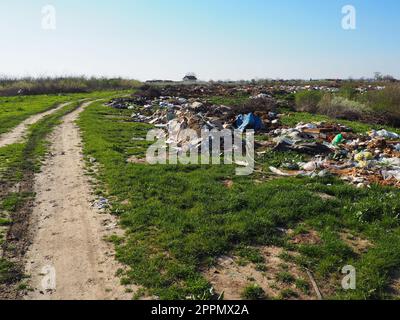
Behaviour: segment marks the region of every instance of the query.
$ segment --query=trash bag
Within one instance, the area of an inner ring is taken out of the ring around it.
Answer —
[[[264,125],[260,117],[257,116],[252,113],[250,113],[246,115],[241,114],[237,116],[235,123],[235,127],[241,132],[243,132],[247,129],[253,129],[256,131],[260,130],[264,128]]]

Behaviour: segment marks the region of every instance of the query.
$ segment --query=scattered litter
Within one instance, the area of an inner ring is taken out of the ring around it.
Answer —
[[[247,129],[253,129],[257,131],[258,131],[264,128],[263,122],[262,122],[261,118],[257,116],[252,113],[250,113],[246,115],[239,114],[236,119],[235,126],[240,132],[244,132]]]
[[[108,200],[106,198],[102,197],[100,198],[93,203],[92,207],[97,208],[95,209],[102,210],[108,208],[109,204]]]
[[[273,174],[281,176],[306,176],[314,178],[335,175],[360,188],[369,187],[372,183],[400,187],[400,134],[383,129],[370,131],[363,134],[356,134],[350,127],[335,123],[321,122],[299,123],[292,127],[282,125],[276,106],[280,103],[272,98],[277,91],[281,93],[293,93],[299,90],[317,90],[334,92],[338,89],[333,87],[303,88],[292,86],[283,86],[267,90],[263,87],[258,88],[245,86],[234,88],[228,88],[217,84],[212,86],[167,86],[161,90],[125,98],[112,100],[108,106],[119,109],[132,109],[131,121],[146,123],[169,131],[167,144],[179,153],[201,148],[206,141],[199,137],[202,129],[219,130],[226,129],[244,131],[250,129],[256,130],[257,134],[266,137],[265,141],[256,141],[256,153],[260,158],[272,151],[297,153],[302,155],[302,161],[291,162],[286,160],[269,168]],[[212,96],[233,96],[237,94],[247,94],[252,104],[251,108],[244,105],[240,107],[236,106],[215,105],[203,97]],[[186,129],[193,129],[198,137],[190,139],[181,134]],[[139,163],[143,160],[132,157],[127,162]],[[235,161],[237,165],[248,166],[247,162]],[[372,87],[367,89],[361,88],[363,92],[377,89]],[[259,103],[259,100],[267,100],[267,104]],[[142,140],[142,138],[132,138],[132,140]]]
[[[400,137],[400,135],[396,133],[387,131],[388,130],[382,129],[384,130],[377,131],[373,130],[369,133],[372,138],[381,137],[389,139],[399,139]]]
[[[342,134],[338,134],[333,140],[332,143],[332,145],[336,146],[343,142],[344,138]]]
[[[291,172],[287,171],[285,172],[281,170],[271,166],[270,168],[269,166],[270,171],[275,174],[281,176],[286,176],[288,177],[293,176],[297,176],[301,174],[301,171],[293,171]]]
[[[386,130],[372,131],[365,134],[356,134],[352,132],[351,128],[323,123],[300,123],[292,128],[278,128],[269,133],[273,136],[272,141],[276,143],[270,150],[283,152],[290,151],[308,155],[312,157],[309,161],[289,165],[284,161],[279,168],[270,167],[270,171],[274,174],[282,176],[297,176],[324,177],[330,174],[338,175],[344,180],[360,188],[368,187],[375,183],[385,185],[400,186],[400,143],[392,140],[400,136],[395,133]]]

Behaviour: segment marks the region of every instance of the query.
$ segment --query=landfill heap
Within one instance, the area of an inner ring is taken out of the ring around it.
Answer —
[[[248,129],[254,129],[258,135],[265,136],[265,141],[255,144],[259,155],[268,152],[285,152],[290,151],[305,155],[307,161],[296,163],[282,163],[280,167],[269,167],[272,174],[283,176],[296,176],[323,177],[330,174],[336,175],[358,187],[367,187],[374,183],[400,187],[400,135],[385,130],[373,131],[364,134],[354,133],[352,129],[338,124],[321,123],[300,123],[294,127],[283,126],[280,122],[281,114],[277,113],[277,102],[267,94],[259,93],[252,97],[250,106],[237,107],[211,104],[206,99],[196,97],[162,96],[150,94],[146,96],[141,95],[128,98],[112,100],[108,105],[114,108],[132,110],[132,121],[148,123],[173,133],[168,140],[183,151],[193,148],[199,148],[202,142],[198,137],[192,141],[184,141],[179,138],[179,133],[184,129],[190,128],[196,131],[199,137],[203,128],[210,130],[235,129],[243,132]]]
[[[205,99],[189,98],[166,96],[162,96],[152,99],[147,99],[140,96],[131,98],[122,98],[111,100],[107,105],[117,109],[127,109],[132,110],[131,119],[136,122],[143,122],[148,123],[160,128],[166,128],[171,121],[176,121],[187,124],[187,127],[198,131],[205,127],[210,130],[215,129],[219,130],[226,129],[238,129],[242,131],[249,129],[262,130],[271,125],[276,125],[278,122],[278,114],[272,110],[276,110],[276,104],[275,100],[269,97],[262,95],[254,98],[255,103],[248,107],[244,106],[238,107],[211,104]]]
[[[251,108],[219,105],[214,105],[203,99],[166,96],[162,96],[155,98],[145,98],[141,96],[131,98],[115,99],[108,103],[109,106],[118,109],[127,109],[132,110],[131,121],[138,122],[143,122],[153,125],[157,128],[164,129],[170,133],[166,144],[180,152],[185,152],[189,150],[195,149],[200,152],[203,139],[198,137],[202,137],[202,130],[216,130],[220,131],[226,129],[232,130],[232,136],[235,130],[242,132],[248,129],[252,129],[261,132],[273,126],[277,127],[278,121],[278,115],[272,111],[275,107],[275,100],[264,96],[253,98],[259,100]],[[187,137],[179,136],[184,129],[193,129],[197,134],[197,138],[187,141]],[[223,149],[223,138],[220,143]],[[214,139],[211,133],[209,139]]]
[[[247,94],[250,96],[256,96],[259,94],[265,94],[271,96],[294,93],[301,91],[313,91],[330,92],[332,93],[340,91],[342,84],[340,83],[332,83],[328,85],[290,84],[286,83],[282,83],[278,81],[264,84],[238,83],[209,83],[185,85],[177,84],[171,84],[159,87],[160,95],[165,96],[181,96],[186,97],[201,98],[205,96],[233,96],[237,94]],[[385,86],[377,86],[365,83],[354,89],[362,94],[371,91],[376,91],[383,90]]]
[[[330,125],[326,123],[301,123],[293,128],[281,128],[272,132],[274,146],[271,150],[280,151],[293,151],[310,156],[309,161],[296,163],[282,164],[282,168],[270,167],[271,172],[277,175],[286,176],[298,176],[323,177],[329,174],[336,175],[360,188],[369,186],[375,183],[400,187],[400,135],[384,130],[376,131],[374,130],[365,134],[357,134],[352,132],[351,128],[338,125]]]

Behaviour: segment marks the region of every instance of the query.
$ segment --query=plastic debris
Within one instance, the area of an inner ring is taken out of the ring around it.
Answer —
[[[271,167],[270,171],[274,174],[284,176],[308,176],[314,178],[333,174],[338,176],[359,188],[363,188],[375,183],[385,185],[400,186],[400,143],[392,140],[398,137],[396,133],[385,130],[373,131],[363,134],[356,134],[351,132],[351,128],[323,123],[300,123],[292,128],[282,128],[276,129],[271,132],[273,136],[272,140],[275,144],[270,150],[284,152],[289,151],[310,156],[307,162],[299,162],[295,164],[284,162],[278,167]]]
[[[399,139],[400,137],[400,135],[396,133],[387,131],[388,130],[383,129],[379,131],[377,131],[373,130],[369,133],[371,137],[375,138],[376,137],[381,137],[389,139]]]
[[[237,129],[243,132],[248,129],[253,129],[266,139],[256,140],[256,154],[260,157],[272,152],[288,152],[297,153],[300,157],[296,161],[285,159],[279,164],[269,167],[271,173],[280,176],[306,176],[314,178],[324,177],[331,174],[335,175],[359,188],[369,187],[372,183],[400,187],[400,134],[383,129],[367,132],[363,134],[354,133],[351,128],[335,123],[319,122],[299,123],[291,127],[280,124],[281,115],[277,113],[278,108],[265,108],[265,103],[258,104],[259,100],[273,100],[271,104],[275,106],[279,102],[273,99],[275,90],[291,93],[300,90],[313,90],[312,86],[305,88],[293,86],[284,86],[269,90],[256,90],[252,87],[227,88],[216,84],[212,86],[195,85],[197,86],[166,87],[162,89],[162,93],[152,92],[127,98],[112,100],[108,105],[114,108],[132,110],[131,121],[147,123],[170,132],[168,143],[180,152],[199,148],[203,141],[199,138],[188,141],[181,140],[180,131],[190,128],[199,134],[202,128],[213,129]],[[216,105],[203,97],[243,94],[244,92],[251,98],[252,108]],[[322,87],[317,90],[335,92],[337,88]],[[247,163],[237,163],[243,166]],[[103,201],[98,206],[103,207]]]
[[[253,129],[257,131],[263,129],[264,127],[263,123],[260,117],[257,116],[252,113],[245,115],[240,114],[242,115],[237,116],[235,123],[236,128],[240,131],[243,132],[247,129]]]
[[[103,197],[100,198],[94,202],[92,206],[97,209],[100,210],[106,209],[109,205],[109,203],[107,199]]]
[[[336,146],[343,142],[344,138],[342,134],[338,134],[333,140],[332,143],[332,145]]]

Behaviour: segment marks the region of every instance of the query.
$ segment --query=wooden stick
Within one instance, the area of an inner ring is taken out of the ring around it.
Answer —
[[[307,268],[306,270],[307,274],[309,277],[315,292],[316,292],[318,299],[319,300],[323,300],[322,294],[321,293],[316,282],[313,277],[311,273]]]

